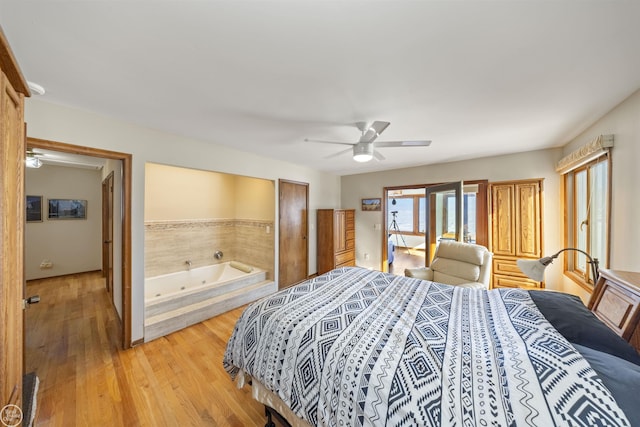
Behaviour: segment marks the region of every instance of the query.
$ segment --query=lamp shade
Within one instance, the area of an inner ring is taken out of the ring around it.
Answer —
[[[540,259],[536,260],[531,260],[517,259],[517,265],[522,272],[528,277],[536,281],[543,281],[544,277],[544,272],[547,265],[543,264]]]
[[[560,253],[570,250],[573,251],[577,251],[585,255],[588,259],[587,263],[591,264],[591,273],[594,284],[598,279],[599,276],[598,271],[598,262],[597,258],[592,258],[589,254],[582,250],[577,248],[565,248],[552,255],[536,260],[522,260],[524,259],[517,260],[517,265],[522,272],[528,277],[537,281],[542,281],[544,278],[544,269],[558,257]]]

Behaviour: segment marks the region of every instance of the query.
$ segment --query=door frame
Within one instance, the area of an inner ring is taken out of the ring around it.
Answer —
[[[121,161],[122,169],[122,257],[121,261],[122,277],[122,304],[121,337],[122,348],[127,349],[131,347],[132,315],[131,308],[132,278],[131,274],[132,254],[131,250],[132,220],[131,210],[132,206],[132,154],[95,148],[42,139],[27,137],[27,148],[37,148],[75,154]],[[24,188],[22,191],[22,197],[24,197]]]

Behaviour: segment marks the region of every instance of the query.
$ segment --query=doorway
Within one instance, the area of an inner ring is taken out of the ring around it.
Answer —
[[[110,161],[119,161],[121,168],[121,238],[121,254],[120,258],[121,280],[121,286],[117,290],[112,289],[113,294],[119,293],[119,301],[121,305],[120,340],[122,348],[126,349],[132,347],[131,336],[131,210],[131,192],[132,158],[131,154],[117,152],[63,143],[54,141],[32,138],[27,138],[27,148],[47,150],[58,152],[106,159]]]
[[[279,290],[308,279],[308,184],[280,179],[279,184]]]
[[[384,188],[383,208],[386,227],[383,237],[383,260],[382,270],[401,275],[405,268],[412,268],[428,266],[437,244],[441,239],[451,239],[488,246],[488,201],[487,194],[488,180],[478,180],[440,184],[422,184]]]

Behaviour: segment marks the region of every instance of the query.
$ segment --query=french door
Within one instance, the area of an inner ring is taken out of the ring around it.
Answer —
[[[425,206],[426,222],[427,226],[425,236],[426,249],[425,260],[425,264],[429,265],[433,257],[438,242],[442,240],[448,240],[463,241],[465,233],[463,227],[464,198],[463,195],[463,181],[435,185],[426,187],[425,192]]]

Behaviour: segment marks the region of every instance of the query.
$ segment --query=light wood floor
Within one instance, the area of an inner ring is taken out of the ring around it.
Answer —
[[[222,366],[222,357],[229,337],[242,307],[170,335],[125,351],[118,349],[120,325],[104,288],[104,281],[98,272],[30,282],[27,286],[28,295],[40,294],[42,302],[27,309],[26,332],[26,372],[35,371],[40,379],[35,426],[265,426],[264,407],[251,398],[249,386],[239,391]]]
[[[404,269],[406,268],[425,267],[425,252],[423,251],[413,249],[409,250],[401,247],[396,247],[394,254],[394,262],[389,267],[389,272],[398,275],[404,275]]]

